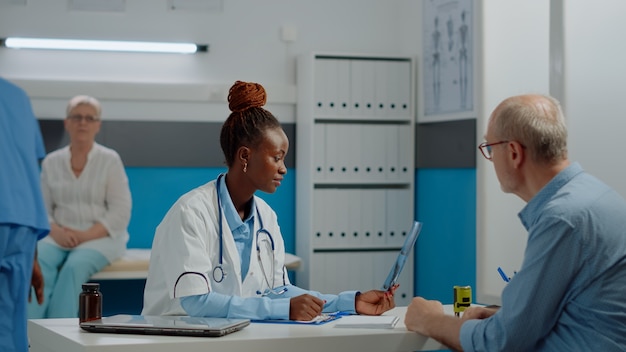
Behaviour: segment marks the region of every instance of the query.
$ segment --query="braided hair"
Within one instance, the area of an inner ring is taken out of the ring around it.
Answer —
[[[231,167],[235,161],[237,150],[242,146],[256,147],[262,141],[264,134],[267,129],[279,128],[280,124],[276,118],[268,111],[262,108],[266,102],[266,92],[262,85],[250,82],[236,81],[229,91],[228,97],[229,107],[231,113],[223,125],[220,134],[220,142],[227,166]]]

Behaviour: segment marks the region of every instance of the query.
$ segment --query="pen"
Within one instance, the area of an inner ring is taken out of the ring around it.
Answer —
[[[348,311],[335,311],[337,312],[324,313],[330,316],[334,316],[338,317],[350,315],[354,315]]]
[[[510,280],[509,276],[508,278],[507,276],[501,268],[502,267],[498,267],[497,270],[500,275],[504,281],[508,283]]]

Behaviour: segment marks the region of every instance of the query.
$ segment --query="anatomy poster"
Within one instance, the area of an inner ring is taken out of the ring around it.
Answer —
[[[460,113],[474,110],[474,69],[473,7],[472,0],[423,0],[423,56],[422,81],[424,116]]]

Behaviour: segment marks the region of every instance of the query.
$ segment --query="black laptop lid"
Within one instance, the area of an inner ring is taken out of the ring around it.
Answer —
[[[113,315],[115,316],[105,317],[101,319],[80,323],[80,327],[87,331],[101,333],[136,334],[183,336],[218,337],[226,335],[242,329],[250,324],[250,320],[246,319],[236,319],[204,317],[174,316],[153,316],[131,315]]]

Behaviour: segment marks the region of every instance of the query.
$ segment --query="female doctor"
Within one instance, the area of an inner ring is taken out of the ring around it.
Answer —
[[[288,139],[277,119],[268,111],[262,108],[266,101],[266,92],[260,84],[237,81],[230,89],[228,99],[231,113],[221,129],[220,141],[229,171],[216,179],[185,194],[172,206],[156,230],[144,296],[143,315],[182,315],[239,318],[246,318],[255,320],[272,319],[311,320],[323,312],[346,311],[352,313],[379,315],[395,306],[393,297],[396,287],[388,291],[371,290],[363,293],[352,291],[331,295],[305,290],[290,284],[284,265],[285,249],[276,214],[265,201],[253,194],[258,190],[268,193],[275,192],[287,171],[284,161],[289,147]]]

